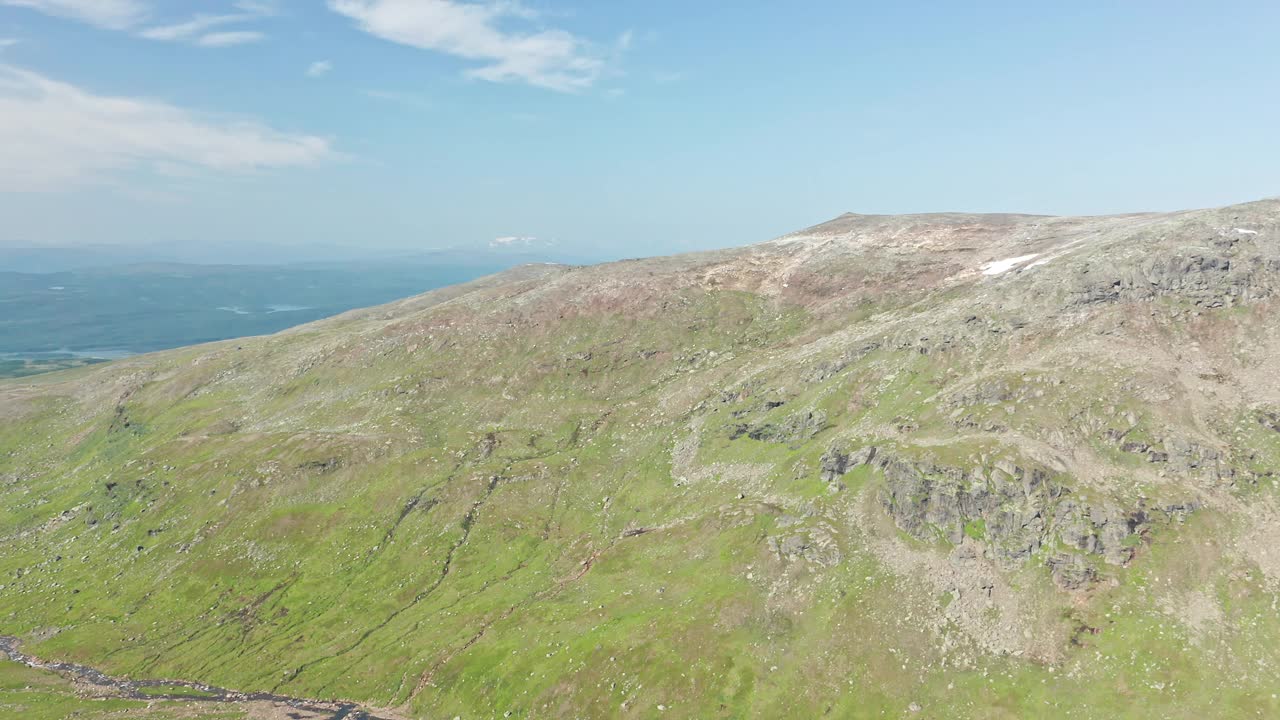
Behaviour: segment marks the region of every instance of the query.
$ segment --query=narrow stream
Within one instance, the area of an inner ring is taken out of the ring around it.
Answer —
[[[238,703],[255,702],[267,702],[287,706],[303,712],[329,717],[329,720],[384,720],[361,709],[355,704],[303,699],[263,692],[246,693],[229,690],[196,682],[169,680],[132,680],[113,677],[93,668],[72,663],[46,662],[22,653],[17,638],[0,636],[0,656],[33,668],[51,671],[85,681],[95,686],[112,689],[122,698],[138,700],[175,700],[191,702]]]

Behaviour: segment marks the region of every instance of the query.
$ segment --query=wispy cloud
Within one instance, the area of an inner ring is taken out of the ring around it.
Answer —
[[[17,38],[0,38],[0,51],[13,46],[20,42]]]
[[[143,21],[149,14],[149,6],[140,0],[0,0],[0,5],[29,8],[49,15],[81,21],[100,27],[118,30],[131,28]]]
[[[267,17],[280,15],[281,11],[278,4],[275,0],[239,0],[233,4],[238,9],[246,13],[261,17]]]
[[[326,60],[314,61],[309,65],[305,73],[308,77],[315,78],[321,77],[329,73],[333,68],[333,62]]]
[[[336,156],[327,138],[282,132],[255,122],[206,117],[159,101],[97,95],[72,85],[17,67],[0,65],[0,191],[53,191],[90,183],[110,181],[124,173],[180,174],[199,173],[248,173],[271,169],[314,165]]]
[[[527,22],[536,18],[536,14],[518,3],[507,0],[487,0],[483,2],[463,2],[459,0],[328,0],[329,7],[335,12],[352,19],[365,32],[389,41],[487,64],[467,71],[468,76],[494,82],[519,82],[563,92],[579,91],[591,87],[603,71],[605,63],[586,41],[564,30],[544,29],[525,31],[506,30],[502,26],[518,21]]]
[[[154,21],[156,5],[152,0],[0,0],[0,6],[26,7],[49,15],[85,22],[104,29],[128,31],[146,39],[171,42],[186,42],[205,47],[223,47],[260,41],[265,38],[264,34],[254,30],[240,29],[217,32],[210,31],[224,26],[241,24],[280,14],[276,4],[265,0],[239,0],[230,6],[235,12],[217,14],[199,13],[182,22],[152,26],[148,21]]]
[[[225,32],[208,33],[200,37],[195,43],[200,46],[212,48],[227,47],[260,42],[266,38],[265,33],[254,31],[229,31]]]
[[[153,40],[175,42],[189,42],[202,47],[226,47],[258,42],[267,36],[260,31],[240,29],[213,31],[231,25],[240,25],[279,13],[274,4],[248,0],[243,0],[233,5],[240,12],[221,14],[197,14],[184,22],[147,28],[138,33],[141,37]]]
[[[176,41],[189,39],[214,28],[245,20],[251,17],[243,14],[215,15],[200,14],[185,22],[171,25],[153,27],[141,31],[138,35],[148,39],[166,41]]]

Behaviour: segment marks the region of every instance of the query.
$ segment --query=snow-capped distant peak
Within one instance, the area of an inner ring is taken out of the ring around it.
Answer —
[[[548,247],[555,244],[554,240],[542,240],[535,236],[504,236],[493,239],[489,244],[489,247],[498,249],[513,248]]]

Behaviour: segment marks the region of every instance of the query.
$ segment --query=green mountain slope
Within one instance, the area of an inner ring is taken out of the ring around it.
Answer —
[[[0,634],[19,636],[30,654],[87,664],[120,676],[188,679],[241,690],[356,701],[386,717],[1277,717],[1280,656],[1280,388],[1276,290],[1280,288],[1280,201],[1214,210],[1098,218],[939,215],[891,217],[849,215],[785,238],[736,250],[588,267],[533,266],[275,335],[185,349],[0,386]]]

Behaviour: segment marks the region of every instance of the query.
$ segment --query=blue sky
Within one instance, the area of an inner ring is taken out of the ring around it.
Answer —
[[[530,0],[0,0],[0,245],[236,243],[419,249],[456,245],[486,246],[499,238],[534,238],[570,250],[613,256],[642,255],[755,242],[846,212],[886,213],[955,210],[1077,214],[1208,206],[1280,195],[1279,2],[716,2]]]

